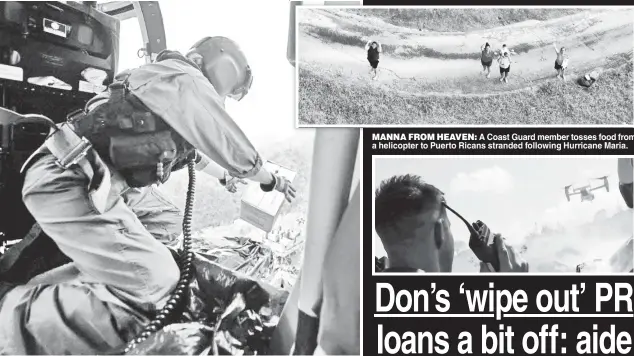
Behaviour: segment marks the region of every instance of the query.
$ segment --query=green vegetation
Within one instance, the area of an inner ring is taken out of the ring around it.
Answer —
[[[241,196],[246,187],[241,185],[238,192],[234,194],[228,192],[213,178],[204,174],[197,172],[197,180],[194,210],[193,230],[197,231],[209,227],[223,226],[232,224],[240,216]],[[306,135],[299,135],[295,138],[291,138],[285,145],[271,145],[260,150],[261,154],[269,160],[292,169],[298,173],[293,183],[297,190],[297,197],[293,203],[283,205],[280,215],[291,213],[303,213],[307,211],[309,188],[310,169],[313,148],[312,140],[306,140]],[[174,203],[183,210],[188,180],[187,170],[185,169],[173,174],[169,181],[160,187]]]
[[[445,53],[423,46],[401,45],[397,45],[382,43],[383,53],[393,57],[406,59],[426,57],[449,60],[462,59],[480,59],[480,51],[468,52]],[[305,24],[300,24],[300,30],[325,42],[362,48],[367,44],[364,38],[366,31],[361,30],[355,33],[345,30],[322,27]],[[527,44],[529,43],[522,43],[512,46],[512,50],[517,54],[525,53],[531,50],[542,47],[544,43]],[[598,41],[598,35],[593,35],[581,38],[578,40],[587,46],[591,46]]]
[[[331,124],[352,124],[356,125],[379,124],[391,125],[406,124],[599,124],[632,124],[633,111],[632,92],[632,58],[630,53],[627,63],[604,71],[596,84],[587,90],[570,81],[562,82],[554,79],[541,82],[527,89],[491,95],[427,95],[431,91],[414,85],[368,83],[366,78],[349,78],[337,73],[303,63],[299,71],[299,119],[302,124],[316,125]]]
[[[443,32],[462,32],[492,28],[530,20],[536,20],[543,21],[570,15],[583,11],[585,9],[479,9],[475,11],[471,9],[427,9],[420,11],[409,9],[400,9],[353,9],[347,10],[360,16],[369,17],[376,17],[394,25],[416,29]]]
[[[464,53],[444,53],[422,46],[398,45],[384,44],[382,46],[383,53],[399,58],[411,58],[424,57],[448,59],[480,59],[480,52]],[[357,35],[329,28],[320,27],[302,24],[300,26],[301,30],[323,41],[338,44],[364,48],[367,42]]]

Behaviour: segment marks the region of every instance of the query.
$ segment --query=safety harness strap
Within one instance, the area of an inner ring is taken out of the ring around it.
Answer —
[[[7,251],[0,259],[0,275],[6,274],[16,262],[19,258],[23,250],[27,247],[39,236],[42,231],[39,224],[35,223],[25,237],[16,244],[9,249]]]
[[[80,137],[72,126],[81,125],[86,114],[83,110],[70,114],[67,121],[58,127],[45,142],[45,146],[57,160],[57,164],[65,170],[77,165],[89,178],[89,196],[94,208],[101,213],[105,211],[107,203],[107,199],[112,186],[110,173],[105,163],[93,149],[92,145],[86,137]],[[127,84],[127,76],[109,85],[108,103],[119,103],[126,100]],[[119,124],[123,129],[126,125],[123,115],[118,115]],[[143,120],[141,125],[133,123],[133,127],[145,126]],[[143,127],[140,131],[148,128]]]
[[[62,168],[66,170],[76,165],[88,176],[89,182],[89,196],[94,208],[100,213],[105,212],[107,200],[111,186],[110,173],[105,163],[101,159],[98,154],[91,154],[92,162],[87,157],[88,153],[92,150],[92,146],[87,139],[79,137],[72,127],[70,123],[63,123],[58,128],[45,142],[45,146],[57,160],[57,164]]]

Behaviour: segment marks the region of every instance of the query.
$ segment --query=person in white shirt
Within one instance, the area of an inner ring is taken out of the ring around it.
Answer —
[[[508,54],[510,58],[511,53],[509,49],[506,44],[503,44],[501,51],[501,56],[505,56],[503,55]]]
[[[498,61],[500,68],[500,72],[501,76],[500,81],[502,82],[508,83],[508,76],[510,72],[511,62],[510,56],[509,52],[504,52],[500,58],[499,57]]]

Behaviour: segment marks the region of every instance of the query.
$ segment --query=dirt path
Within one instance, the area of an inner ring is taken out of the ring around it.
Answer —
[[[492,67],[490,80],[482,76],[482,68],[479,60],[461,59],[443,59],[424,57],[404,59],[382,55],[379,66],[380,72],[378,83],[390,84],[408,79],[430,84],[430,90],[435,92],[484,94],[529,86],[536,81],[555,77],[556,73],[554,69],[555,52],[553,42],[566,47],[570,59],[569,78],[573,78],[587,70],[605,66],[609,56],[632,51],[634,38],[632,21],[634,11],[613,10],[589,11],[548,21],[530,21],[483,31],[464,33],[449,33],[421,32],[385,24],[385,27],[379,27],[381,20],[374,19],[367,25],[368,19],[338,10],[309,9],[303,11],[300,17],[301,24],[305,23],[317,26],[335,28],[352,34],[345,24],[359,24],[366,20],[366,25],[387,30],[380,35],[373,37],[385,44],[416,46],[423,46],[444,54],[467,53],[479,53],[481,44],[489,42],[494,49],[499,49],[504,42],[512,49],[520,44],[536,47],[528,52],[513,55],[510,75],[511,87],[498,83],[499,70],[495,60]],[[298,47],[299,63],[306,62],[336,71],[353,80],[370,80],[369,67],[364,49],[356,47],[325,42],[302,30],[300,24]],[[361,33],[357,33],[358,37],[366,38]]]

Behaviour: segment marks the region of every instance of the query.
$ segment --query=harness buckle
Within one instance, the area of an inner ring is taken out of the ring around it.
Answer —
[[[57,163],[62,169],[67,169],[74,165],[79,163],[87,154],[92,145],[85,137],[80,137],[77,134],[68,123],[63,123],[59,128],[59,130],[52,134],[46,142],[46,146],[57,159]]]

